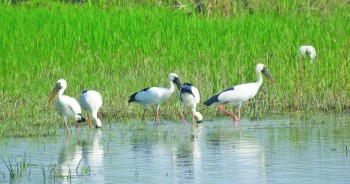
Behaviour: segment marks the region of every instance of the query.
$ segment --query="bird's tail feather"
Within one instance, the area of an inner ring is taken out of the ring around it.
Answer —
[[[137,93],[135,93],[131,95],[128,101],[128,103],[132,102],[137,101],[136,98]]]
[[[212,97],[203,103],[204,105],[209,106],[218,101],[218,97],[216,95]]]

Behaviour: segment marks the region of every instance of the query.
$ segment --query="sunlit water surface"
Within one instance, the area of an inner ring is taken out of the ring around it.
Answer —
[[[81,127],[77,134],[74,130],[67,140],[63,126],[60,136],[41,138],[10,138],[1,140],[1,153],[0,182],[29,183],[171,183],[350,183],[350,159],[348,154],[350,139],[350,116],[334,116],[328,117],[318,117],[314,116],[301,118],[274,118],[252,121],[244,119],[239,123],[233,123],[230,119],[209,121],[196,125],[192,128],[190,124],[183,126],[179,123],[161,122],[157,128],[153,122],[149,122],[139,128],[119,124],[105,125],[103,129],[96,129],[88,130],[86,126]],[[14,177],[11,179],[9,170],[13,170]]]

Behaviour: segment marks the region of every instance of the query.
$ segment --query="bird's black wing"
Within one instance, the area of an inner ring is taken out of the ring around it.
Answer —
[[[227,91],[234,90],[234,87],[230,87],[232,88],[229,88],[221,92],[216,94],[203,103],[204,105],[209,106],[216,102],[219,102],[218,98],[220,94]]]
[[[187,93],[192,94],[194,96],[193,92],[192,91],[192,85],[188,83],[185,83],[182,87],[181,85],[180,94]]]
[[[136,95],[141,92],[144,91],[146,91],[150,89],[150,87],[146,88],[144,88],[144,89],[131,95],[128,101],[128,103],[136,101],[139,101],[136,99]]]

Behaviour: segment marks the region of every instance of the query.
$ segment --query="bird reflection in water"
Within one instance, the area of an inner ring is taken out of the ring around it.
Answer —
[[[244,181],[243,175],[234,174],[240,172],[249,174],[253,181],[257,181],[266,182],[266,167],[265,154],[263,148],[256,139],[247,134],[238,126],[231,131],[227,131],[228,127],[219,131],[211,131],[207,129],[200,124],[186,133],[187,128],[184,131],[181,142],[182,143],[172,148],[173,156],[172,162],[177,182],[181,183],[195,181],[199,183],[216,178],[216,182],[224,181],[237,179],[237,181]],[[210,175],[204,174],[202,173],[208,173],[209,170]]]
[[[70,183],[72,179],[73,181],[82,177],[90,177],[89,180],[93,183],[104,183],[103,166],[103,158],[104,152],[101,142],[102,131],[99,128],[85,135],[81,135],[77,134],[76,141],[74,144],[71,138],[69,143],[67,139],[66,145],[63,145],[59,152],[58,162],[59,166],[59,175],[63,177],[62,183]]]
[[[190,129],[186,129],[183,127],[181,134],[181,143],[176,146],[172,148],[172,162],[173,168],[176,173],[175,174],[177,182],[191,181],[195,180],[199,182],[203,181],[202,178],[202,131],[203,129],[202,124],[198,124]],[[185,132],[189,130],[191,132]]]

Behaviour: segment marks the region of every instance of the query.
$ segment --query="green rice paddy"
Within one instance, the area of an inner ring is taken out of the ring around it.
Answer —
[[[200,91],[202,103],[215,93],[237,84],[256,81],[254,69],[257,63],[264,63],[277,84],[270,85],[266,79],[255,98],[243,105],[241,118],[262,118],[267,115],[307,112],[314,113],[338,113],[349,112],[350,106],[350,58],[349,54],[350,42],[350,6],[348,2],[320,3],[313,1],[281,1],[275,6],[265,4],[263,9],[257,4],[245,7],[239,6],[225,8],[223,4],[217,4],[219,10],[210,8],[210,1],[205,1],[206,10],[201,14],[196,13],[188,1],[183,8],[167,3],[121,3],[79,3],[75,4],[52,1],[30,1],[13,5],[5,2],[0,7],[0,87],[1,91],[0,106],[0,135],[9,136],[54,135],[64,124],[54,105],[48,103],[49,96],[57,80],[63,78],[69,83],[65,94],[79,99],[80,93],[86,89],[94,89],[102,94],[104,103],[101,112],[102,123],[125,123],[140,118],[143,108],[136,104],[127,104],[130,95],[146,87],[155,86],[168,87],[167,75],[171,72],[177,73],[182,81],[194,84]],[[178,90],[169,100],[161,105],[160,120],[173,120],[180,123]],[[308,58],[297,55],[300,45],[314,45],[318,55],[312,64]],[[205,107],[199,104],[198,109],[206,119],[224,115],[212,107]],[[151,121],[153,114],[150,110],[147,117]]]

